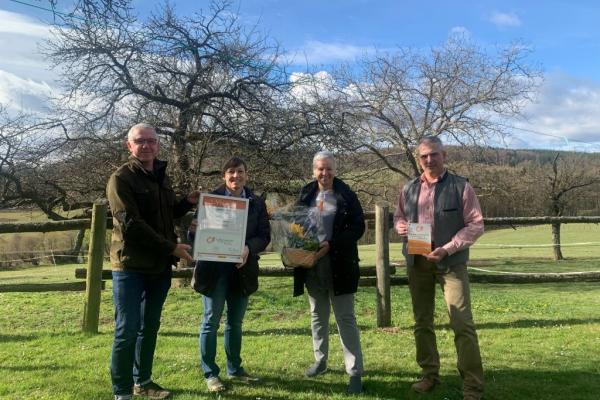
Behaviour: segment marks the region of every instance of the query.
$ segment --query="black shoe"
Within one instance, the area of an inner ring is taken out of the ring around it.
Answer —
[[[349,394],[359,394],[363,392],[363,390],[362,381],[360,376],[351,376],[348,383],[347,392]]]
[[[305,372],[305,376],[308,377],[315,377],[319,375],[321,375],[327,372],[327,364],[324,362],[316,362],[310,366]]]

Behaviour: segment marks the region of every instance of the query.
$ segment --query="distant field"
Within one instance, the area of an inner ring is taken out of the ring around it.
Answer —
[[[510,228],[494,230],[485,234],[471,250],[471,267],[497,271],[530,272],[551,272],[600,271],[600,225],[592,224],[565,224],[563,228],[563,253],[566,259],[557,263],[552,260],[553,255],[551,247],[537,248],[533,247],[511,248],[497,248],[501,245],[547,245],[551,243],[550,226],[538,226],[520,227],[516,230]],[[20,280],[32,279],[34,276],[45,281],[51,282],[73,279],[73,269],[83,265],[32,267],[33,274],[28,268],[20,268],[15,270],[1,272],[2,281],[7,279]],[[359,249],[362,266],[375,265],[375,245],[361,245]],[[278,253],[269,253],[261,256],[261,266],[280,266],[282,262]],[[390,257],[393,262],[402,264],[401,243],[391,243],[390,248]],[[0,235],[0,243],[11,235]],[[590,245],[571,245],[578,243],[597,243]],[[398,273],[403,273],[401,267]]]
[[[50,254],[54,251],[70,249],[73,245],[76,231],[63,231],[59,232],[38,233],[34,232],[30,233],[20,233],[0,234],[0,262],[9,263],[14,260],[14,263],[18,263],[18,260],[25,258],[42,264],[50,262],[48,258],[37,258],[46,254]],[[14,223],[41,222],[50,220],[41,211],[15,210],[0,210],[0,223]]]
[[[0,210],[0,223],[6,223],[29,222],[34,222],[48,220],[44,213],[38,210]]]

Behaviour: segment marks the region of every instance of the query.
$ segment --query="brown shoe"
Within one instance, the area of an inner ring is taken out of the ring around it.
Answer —
[[[171,397],[171,392],[163,388],[154,382],[150,381],[149,383],[142,385],[134,385],[134,389],[133,392],[134,396],[143,396],[148,398],[152,400],[158,400],[167,399]]]
[[[412,384],[411,386],[411,390],[418,393],[425,393],[429,392],[435,388],[435,386],[440,382],[437,379],[429,377],[423,377],[418,381]]]
[[[481,394],[467,393],[465,393],[463,399],[466,400],[481,400],[482,397]]]

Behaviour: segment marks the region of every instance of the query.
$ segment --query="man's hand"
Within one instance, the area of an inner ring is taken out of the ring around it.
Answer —
[[[241,263],[237,264],[236,265],[236,266],[238,269],[242,267],[246,264],[249,253],[249,249],[247,245],[246,245],[243,250],[242,257],[243,261]]]
[[[188,232],[195,234],[197,229],[198,222],[197,219],[192,219],[190,223],[190,225],[188,229]]]
[[[195,190],[190,193],[189,193],[187,197],[187,201],[192,204],[197,204],[199,200],[200,194],[200,190]]]
[[[440,261],[446,256],[448,255],[448,253],[444,248],[441,247],[437,248],[428,254],[424,255],[428,261],[436,263]]]
[[[324,241],[319,244],[319,250],[318,250],[316,255],[315,256],[317,260],[321,259],[323,257],[329,252],[330,248],[330,246],[329,241]]]
[[[176,245],[175,249],[173,250],[172,255],[173,255],[181,259],[188,260],[186,261],[193,262],[192,256],[187,252],[191,250],[191,246],[186,244],[181,244],[181,243]]]

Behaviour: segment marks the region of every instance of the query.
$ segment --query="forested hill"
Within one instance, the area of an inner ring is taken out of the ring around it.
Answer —
[[[596,153],[563,152],[547,150],[522,150],[447,146],[447,165],[450,171],[468,178],[478,194],[485,216],[490,217],[561,215],[600,215],[600,155]],[[366,208],[371,209],[376,201],[385,200],[393,204],[397,201],[399,188],[406,182],[407,178],[393,171],[369,154],[358,156],[345,160],[343,175],[357,189]],[[389,151],[389,158],[398,166],[404,162],[394,151]]]

